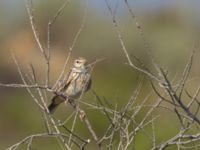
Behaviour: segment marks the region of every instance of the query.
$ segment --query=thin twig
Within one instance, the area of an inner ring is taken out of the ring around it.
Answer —
[[[73,50],[80,35],[82,31],[85,26],[87,15],[88,8],[86,6],[85,11],[82,21],[81,25],[79,29],[75,35],[75,36],[71,45],[69,48],[69,49],[66,60],[65,61],[64,65],[59,76],[54,85],[53,88],[54,90],[57,86],[57,85],[59,82],[63,77],[67,67],[67,65],[71,56]]]
[[[71,1],[72,0],[65,0],[65,1],[61,6],[53,17],[49,20],[47,28],[47,61],[48,59],[47,63],[46,78],[46,85],[49,86],[49,82],[50,66],[51,52],[50,48],[51,50],[51,43],[50,45],[51,41],[51,29],[54,24],[59,16],[60,16],[64,9]]]

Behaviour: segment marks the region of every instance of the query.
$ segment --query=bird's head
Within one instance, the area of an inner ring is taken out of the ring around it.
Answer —
[[[87,63],[87,60],[84,58],[80,57],[74,61],[74,67],[76,68],[80,68],[81,69],[85,67]]]

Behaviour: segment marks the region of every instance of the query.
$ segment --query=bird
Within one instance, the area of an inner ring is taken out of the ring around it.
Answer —
[[[51,103],[48,107],[50,114],[52,114],[60,104],[69,100],[74,100],[80,98],[84,92],[88,91],[91,87],[92,80],[91,79],[91,73],[90,68],[87,64],[87,60],[85,58],[81,57],[80,57],[74,61],[73,65],[70,70],[68,74],[60,83],[57,89],[57,93],[59,93],[65,96],[67,98],[65,99],[57,94],[52,98]]]

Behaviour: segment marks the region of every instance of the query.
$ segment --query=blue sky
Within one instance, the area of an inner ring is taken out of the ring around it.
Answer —
[[[157,10],[170,7],[174,7],[178,9],[184,8],[185,13],[186,12],[192,12],[194,15],[196,19],[200,20],[200,16],[198,15],[200,12],[200,0],[128,0],[129,3],[136,13],[144,12],[147,10]],[[3,15],[7,17],[5,18],[9,20],[17,19],[16,20],[20,18],[25,15],[26,15],[25,6],[25,0],[0,0],[0,9]],[[105,0],[88,0],[90,10],[91,10],[102,16],[105,16],[105,11],[108,11],[105,4]],[[117,10],[119,14],[123,14],[125,11],[127,14],[127,11],[124,4],[124,0],[108,0],[112,5],[114,7],[118,6]],[[72,4],[74,2],[78,3],[79,2],[85,2],[85,0],[71,0]],[[36,2],[40,2],[42,1],[47,2],[47,7],[48,5],[48,0],[47,0],[32,0]],[[55,0],[58,1],[61,5],[64,0],[63,0]],[[55,1],[53,0],[49,0],[50,1]]]
[[[192,9],[196,7],[196,9],[200,8],[200,1],[198,0],[128,0],[128,1],[132,7],[142,9],[159,9],[163,7],[179,6],[180,7],[187,7]],[[104,6],[105,8],[105,0],[89,0],[90,6],[95,7],[99,12]],[[118,5],[124,5],[124,4],[123,0],[107,0],[111,3],[115,5],[118,3]]]
[[[164,7],[172,6],[176,6],[178,5],[182,7],[187,7],[192,9],[196,7],[197,10],[200,6],[200,1],[198,0],[128,0],[131,6],[136,8],[143,9],[158,9]],[[26,0],[1,0],[0,5],[2,5],[8,8],[16,9],[24,7],[24,1]],[[95,10],[100,11],[105,8],[105,0],[88,0],[90,7],[91,7]],[[118,4],[120,6],[124,4],[123,0],[107,0],[109,1],[114,5]],[[84,1],[82,0],[71,0],[72,2],[74,1],[78,2],[79,1]],[[63,0],[56,0],[59,2],[65,1]],[[37,2],[42,0],[34,0],[37,1]],[[49,2],[47,0],[45,1]]]

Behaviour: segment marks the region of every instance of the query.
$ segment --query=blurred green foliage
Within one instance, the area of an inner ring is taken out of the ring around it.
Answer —
[[[96,65],[92,77],[93,83],[92,88],[101,96],[106,98],[113,106],[117,105],[119,109],[128,101],[134,89],[137,85],[140,74],[132,69],[126,64],[126,60],[122,51],[115,31],[112,26],[111,16],[104,6],[99,6],[100,10],[96,11],[96,6],[91,5],[89,0],[87,21],[74,49],[72,59],[78,56],[86,57],[90,62],[98,58],[106,58],[106,60]],[[199,37],[200,33],[199,23],[193,14],[193,10],[189,7],[183,7],[178,5],[175,7],[162,7],[159,9],[141,9],[136,14],[144,29],[145,35],[150,42],[156,57],[160,64],[172,71],[171,73],[180,73],[186,61],[188,55],[193,46],[195,40]],[[3,0],[0,3],[0,63],[0,82],[7,83],[22,83],[16,69],[9,56],[9,50],[13,49],[18,52],[22,60],[27,59],[35,65],[38,71],[37,74],[41,75],[43,71],[40,65],[39,53],[34,40],[25,8],[24,1],[13,1],[7,2]],[[30,134],[42,132],[45,128],[39,110],[25,90],[21,89],[4,89],[0,87],[0,149],[4,149]],[[51,44],[53,57],[51,75],[52,83],[56,79],[59,70],[63,64],[66,57],[68,48],[72,42],[74,37],[80,26],[83,16],[85,7],[85,3],[79,1],[75,1],[69,4],[58,19],[52,29],[51,35]],[[135,55],[142,59],[147,65],[150,61],[145,52],[144,44],[130,16],[126,10],[120,10],[117,14],[126,45],[130,55]],[[46,0],[42,1],[37,0],[35,3],[35,14],[38,27],[42,40],[42,44],[46,44],[46,29],[48,21],[54,14],[63,2],[61,1]],[[173,122],[177,122],[177,117],[164,110],[156,112],[159,116],[164,115],[156,123],[156,138],[161,143],[163,139],[168,138],[174,134],[179,125]],[[109,124],[108,120],[94,110],[87,109],[86,112],[91,120],[92,124],[99,135],[102,136],[104,130]],[[35,147],[40,146],[40,149],[58,149],[55,139],[50,140],[50,139],[34,140]],[[136,145],[136,149],[148,149],[149,145],[147,137],[142,134],[137,136]],[[61,106],[55,115],[59,118],[63,119],[67,117],[72,111],[69,106]],[[90,137],[84,125],[79,121],[74,130],[87,139]],[[145,84],[149,81],[145,79],[145,83],[140,96],[142,100],[150,91],[150,87]],[[84,100],[89,102],[95,103],[94,98],[90,91],[85,95]],[[140,120],[143,114],[135,119]],[[69,128],[73,122],[69,122],[68,124]],[[194,75],[199,73],[194,71]],[[48,98],[50,101],[52,94]],[[152,98],[151,103],[156,98]],[[118,9],[122,9],[119,5]]]

